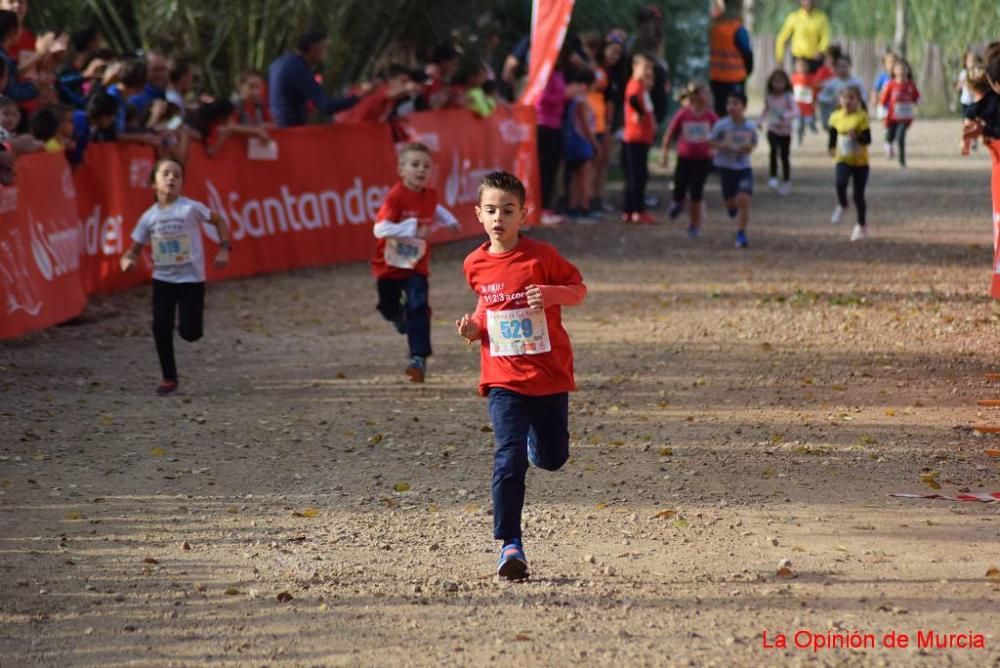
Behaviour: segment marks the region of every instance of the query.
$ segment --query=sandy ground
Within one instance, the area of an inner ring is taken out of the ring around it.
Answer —
[[[484,402],[475,392],[479,355],[459,341],[449,323],[475,303],[460,273],[471,240],[436,250],[432,283],[435,357],[425,386],[405,382],[405,342],[375,313],[373,281],[361,263],[211,285],[206,339],[178,346],[183,393],[163,400],[152,395],[158,375],[148,325],[148,290],[95,300],[83,322],[0,345],[0,665],[291,665],[663,665],[1000,666],[1000,581],[986,577],[989,566],[1000,565],[998,505],[893,499],[887,493],[930,491],[929,480],[948,491],[999,491],[998,461],[984,454],[999,441],[973,434],[968,425],[1000,422],[1000,409],[977,409],[976,400],[998,394],[982,376],[996,367],[1000,308],[986,298],[991,252],[987,157],[958,157],[954,121],[916,124],[908,171],[875,156],[870,199],[871,239],[851,245],[848,223],[832,227],[832,167],[816,135],[794,153],[794,193],[781,199],[764,186],[766,151],[759,150],[750,250],[737,251],[713,179],[705,237],[692,243],[679,222],[635,229],[616,222],[538,230],[581,268],[591,291],[587,303],[564,316],[576,350],[579,391],[571,399],[572,458],[561,473],[530,471],[525,544],[534,575],[527,583],[497,581],[489,492],[492,444]],[[856,631],[876,637],[875,649],[796,649],[795,632],[842,635]],[[985,649],[919,649],[917,631],[983,634]],[[908,648],[886,648],[883,635],[909,634]],[[781,559],[791,560],[791,578],[775,574]],[[764,647],[771,643],[786,633],[788,649]],[[656,177],[652,190],[666,194],[665,178]]]

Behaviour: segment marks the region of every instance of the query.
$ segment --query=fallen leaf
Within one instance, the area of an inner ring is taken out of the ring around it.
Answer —
[[[656,513],[654,517],[661,519],[669,519],[677,515],[677,511],[667,509],[669,510],[662,510]]]
[[[889,417],[893,417],[896,415],[896,411],[894,409],[890,408],[885,410],[885,415]]]
[[[313,518],[317,517],[320,513],[319,509],[313,508],[307,508],[297,513],[292,514],[299,517],[309,518]]]
[[[79,520],[83,519],[82,513],[78,511],[70,511],[66,513],[65,518],[67,520]]]
[[[1000,583],[1000,568],[994,566],[990,566],[985,573],[986,577],[995,582]]]
[[[287,591],[282,591],[276,595],[277,601],[281,603],[285,603],[293,600],[293,596]]]
[[[393,485],[393,491],[401,493],[408,492],[410,489],[410,484],[404,481],[400,481]]]
[[[530,641],[531,639],[529,635],[522,633],[520,633],[514,636],[514,641]]]
[[[229,596],[233,596],[240,595],[241,593],[238,589],[234,588],[227,588],[224,592],[225,595]]]
[[[165,449],[161,447],[155,447],[150,450],[150,455],[154,457],[163,457],[166,453]]]
[[[671,456],[672,456],[673,453],[672,448],[668,447],[662,447],[659,452],[660,456],[664,457]]]
[[[932,489],[936,490],[941,489],[941,484],[937,481],[938,473],[939,472],[932,471],[928,472],[921,473],[921,481],[928,485]]]
[[[607,504],[603,502],[597,502],[599,503],[595,504],[595,509],[600,510],[607,508]]]
[[[1000,457],[1000,449],[988,449],[984,451],[988,457],[995,458]]]
[[[149,557],[145,557],[147,558],[144,558],[143,562],[149,564],[158,564],[159,562],[155,558]]]

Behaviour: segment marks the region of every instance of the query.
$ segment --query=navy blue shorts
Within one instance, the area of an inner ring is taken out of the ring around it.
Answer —
[[[751,168],[737,169],[720,168],[718,169],[720,176],[722,193],[724,200],[731,200],[739,193],[745,193],[752,196],[753,190],[753,173]]]

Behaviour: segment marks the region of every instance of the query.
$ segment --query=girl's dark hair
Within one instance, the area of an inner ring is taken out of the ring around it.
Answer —
[[[144,87],[147,82],[147,70],[145,62],[139,59],[132,59],[126,62],[122,72],[121,81],[124,86],[131,89],[139,89]]]
[[[783,80],[785,84],[785,90],[786,92],[792,88],[790,79],[787,73],[781,68],[776,68],[769,76],[766,83],[766,89],[768,93],[773,93],[773,86],[776,80]]]
[[[101,88],[91,95],[86,106],[86,111],[88,119],[92,121],[102,117],[113,116],[118,112],[119,104],[119,100]]]
[[[19,28],[19,21],[16,13],[8,10],[0,10],[0,42],[4,41],[12,34],[17,32]]]
[[[72,32],[70,36],[70,42],[73,48],[76,53],[81,53],[87,50],[93,43],[99,39],[100,35],[98,29],[94,26],[88,26]]]
[[[523,207],[526,200],[526,192],[525,187],[521,181],[514,175],[505,171],[495,171],[486,175],[482,180],[478,188],[477,195],[477,201],[481,201],[482,195],[485,190],[492,189],[500,190],[513,195],[518,199],[520,205]]]
[[[212,128],[212,126],[227,119],[233,114],[234,106],[232,102],[227,98],[219,98],[210,102],[204,102],[198,106],[191,116],[188,122],[190,126],[201,134],[203,140],[207,138]]]

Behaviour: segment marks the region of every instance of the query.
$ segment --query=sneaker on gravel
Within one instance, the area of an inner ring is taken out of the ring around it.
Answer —
[[[672,205],[668,212],[668,215],[671,220],[675,219],[682,213],[684,206],[683,202],[677,202],[675,201]]]
[[[421,356],[413,355],[411,360],[405,371],[406,374],[413,383],[423,383],[426,375],[426,358]]]
[[[791,191],[791,185],[790,181],[783,181],[778,188],[779,195],[783,196],[787,196]]]
[[[767,185],[771,190],[778,190],[779,186],[779,182],[776,177],[772,177],[768,180]]]
[[[855,224],[850,237],[851,241],[858,241],[863,239],[867,237],[867,232],[866,227],[859,224]]]
[[[737,232],[735,240],[735,246],[738,248],[748,248],[748,240],[745,231],[741,230]]]
[[[500,577],[510,580],[520,580],[529,577],[528,565],[520,539],[510,539],[501,549],[497,572]]]
[[[179,384],[177,380],[170,380],[164,379],[156,389],[156,395],[163,396],[169,395],[177,391]]]

